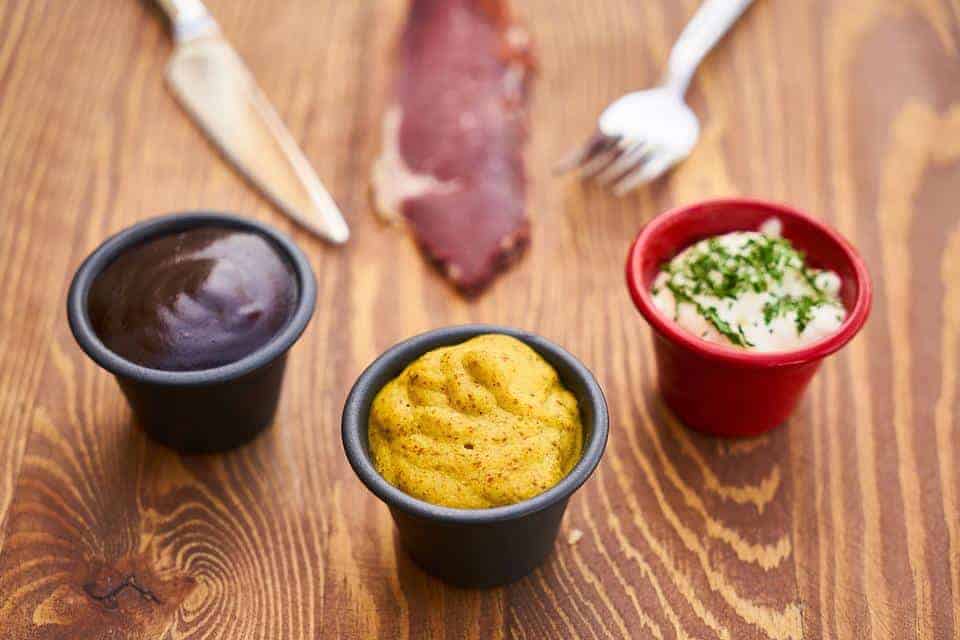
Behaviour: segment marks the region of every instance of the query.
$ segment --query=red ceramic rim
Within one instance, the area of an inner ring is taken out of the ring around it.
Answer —
[[[826,357],[841,348],[859,332],[868,316],[872,300],[872,285],[865,264],[854,248],[837,232],[807,214],[782,204],[757,199],[731,198],[704,201],[676,208],[657,216],[642,229],[629,250],[626,268],[626,280],[632,299],[642,315],[661,336],[675,344],[696,352],[707,358],[748,367],[776,367],[809,362]],[[836,333],[803,348],[789,351],[755,353],[705,341],[693,335],[662,315],[654,306],[651,294],[642,281],[641,263],[644,253],[663,228],[679,217],[694,214],[697,209],[745,208],[766,210],[772,217],[789,218],[808,226],[839,246],[853,267],[857,288],[857,295],[847,317]]]

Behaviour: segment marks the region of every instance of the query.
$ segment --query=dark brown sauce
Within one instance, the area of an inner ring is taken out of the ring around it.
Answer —
[[[243,358],[263,346],[283,328],[294,313],[298,297],[298,289],[293,269],[268,241],[257,234],[212,227],[195,229],[154,239],[125,251],[97,277],[90,290],[88,308],[94,330],[108,348],[128,360],[150,368],[175,371],[201,370],[225,365]]]

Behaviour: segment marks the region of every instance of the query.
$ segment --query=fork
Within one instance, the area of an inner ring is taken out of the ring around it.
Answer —
[[[556,167],[556,173],[563,173],[578,167],[582,178],[594,178],[603,185],[612,185],[613,192],[622,196],[637,186],[655,179],[688,156],[699,138],[700,124],[695,114],[684,101],[684,95],[699,64],[754,0],[705,0],[683,31],[670,53],[667,73],[661,85],[652,89],[630,93],[610,104],[600,116],[597,130],[584,146],[563,159]]]

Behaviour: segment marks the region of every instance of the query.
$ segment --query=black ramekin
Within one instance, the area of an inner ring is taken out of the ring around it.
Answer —
[[[109,238],[86,259],[75,274],[68,295],[67,310],[70,327],[81,348],[99,365],[114,374],[139,424],[156,441],[183,452],[198,453],[221,451],[238,446],[254,438],[272,422],[276,411],[288,350],[304,331],[313,313],[316,297],[316,282],[308,260],[290,239],[266,225],[234,215],[215,212],[185,212],[151,219],[128,228]],[[216,368],[192,371],[166,371],[141,366],[122,357],[107,348],[93,330],[88,312],[88,297],[91,286],[98,275],[124,251],[153,238],[204,226],[226,227],[259,234],[271,243],[292,267],[298,283],[298,302],[293,316],[277,335],[259,349],[235,362]]]
[[[351,465],[363,483],[388,506],[398,529],[401,544],[424,570],[452,584],[469,587],[488,587],[508,583],[523,577],[543,562],[552,549],[569,498],[590,476],[598,464],[605,448],[608,431],[608,412],[602,391],[590,371],[567,351],[539,336],[503,326],[475,324],[438,329],[404,341],[386,351],[361,374],[347,398],[342,417],[342,434],[345,451]],[[475,336],[490,333],[510,335],[526,343],[555,368],[564,384],[577,398],[585,431],[585,440],[581,460],[557,485],[535,497],[512,505],[487,509],[458,509],[434,505],[414,498],[388,483],[373,466],[368,443],[368,421],[371,404],[378,391],[421,355],[435,348],[461,343]]]

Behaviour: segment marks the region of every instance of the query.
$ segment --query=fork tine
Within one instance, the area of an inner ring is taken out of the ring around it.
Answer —
[[[594,176],[608,166],[622,154],[626,148],[621,137],[617,136],[616,138],[609,137],[605,138],[599,150],[588,160],[580,165],[580,180],[586,180]]]
[[[617,158],[622,153],[622,149],[616,148],[602,152],[584,164],[580,169],[580,176],[583,181],[591,178],[601,171]]]
[[[666,154],[649,153],[637,167],[623,176],[613,187],[614,193],[618,196],[623,196],[636,187],[642,184],[656,179],[674,164],[675,160]]]
[[[577,148],[567,154],[554,166],[553,171],[556,174],[561,174],[582,166],[598,154],[607,149],[617,142],[618,138],[612,138],[597,130],[583,146]]]
[[[618,158],[597,175],[596,180],[603,185],[608,185],[618,180],[638,167],[645,159],[649,151],[649,147],[644,141],[627,146],[625,152]]]
[[[589,158],[580,164],[579,173],[581,179],[587,179],[591,177],[604,167],[614,160],[621,152],[619,145],[620,138],[608,138],[604,139],[602,143],[592,154]]]

